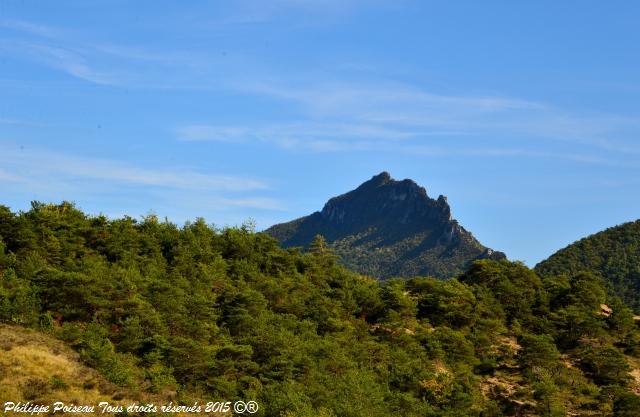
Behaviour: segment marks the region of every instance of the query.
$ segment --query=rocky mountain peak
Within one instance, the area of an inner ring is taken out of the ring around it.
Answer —
[[[331,223],[343,225],[390,224],[417,224],[436,221],[445,222],[451,220],[450,208],[446,200],[434,200],[428,197],[426,190],[410,179],[398,181],[393,179],[388,172],[382,172],[361,185],[352,191],[330,199],[325,205],[320,213],[321,217]]]
[[[372,183],[378,185],[380,185],[393,181],[389,172],[385,171],[384,171],[379,174],[375,175],[368,181],[363,184]]]
[[[322,234],[328,243],[335,247],[347,265],[361,272],[370,273],[374,272],[383,277],[392,274],[396,275],[406,270],[426,272],[440,276],[448,276],[460,271],[463,263],[482,256],[487,248],[482,245],[452,217],[450,207],[446,197],[442,195],[435,199],[429,197],[425,188],[410,179],[394,180],[388,172],[383,171],[349,192],[329,199],[321,211],[296,220],[271,227],[265,231],[276,238],[285,246],[307,246],[316,234]],[[451,271],[430,268],[429,264],[435,262],[452,265]],[[370,265],[361,265],[364,259],[369,259]],[[388,256],[390,252],[397,252],[398,257]],[[424,265],[416,265],[419,259],[423,259]],[[430,259],[434,256],[439,259]],[[353,256],[358,258],[355,262]]]

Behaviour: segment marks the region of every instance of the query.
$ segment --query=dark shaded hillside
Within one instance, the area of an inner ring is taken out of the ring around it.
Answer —
[[[452,217],[446,197],[440,196],[435,200],[428,196],[425,189],[410,180],[397,181],[392,179],[388,173],[383,172],[348,193],[330,199],[321,211],[290,222],[272,226],[265,232],[276,238],[285,247],[308,246],[316,235],[322,235],[347,267],[358,272],[380,278],[388,278],[392,276],[404,276],[429,275],[444,278],[458,275],[475,260],[484,258],[503,259],[505,254],[493,251],[482,245]]]
[[[535,270],[542,275],[553,275],[562,273],[573,274],[582,271],[591,271],[602,275],[612,291],[633,307],[636,311],[640,311],[640,220],[607,229],[603,231],[582,239],[557,252],[547,259],[536,265]]]
[[[317,239],[307,252],[279,247],[275,239],[246,227],[217,230],[200,220],[180,227],[150,216],[138,221],[128,217],[110,220],[102,216],[87,216],[67,202],[57,205],[34,203],[28,212],[14,213],[0,205],[0,321],[12,324],[0,328],[0,398],[2,394],[33,401],[55,397],[62,402],[107,397],[117,401],[136,397],[140,401],[155,397],[186,405],[211,400],[256,400],[260,406],[258,417],[488,417],[517,416],[636,417],[640,404],[640,333],[630,310],[617,299],[607,296],[600,277],[589,273],[541,277],[521,263],[486,260],[477,261],[460,278],[444,281],[427,277],[379,282],[338,266],[330,249]],[[100,372],[103,378],[73,378],[72,369],[49,376],[51,361],[67,365],[69,354],[56,358],[51,335],[73,348],[82,362]],[[44,338],[15,326],[32,327],[50,335]]]

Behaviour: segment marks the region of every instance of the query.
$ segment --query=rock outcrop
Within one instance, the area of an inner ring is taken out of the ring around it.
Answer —
[[[504,260],[505,254],[486,248],[480,243],[452,217],[451,210],[446,197],[441,195],[436,199],[429,198],[425,189],[409,179],[399,181],[392,179],[388,172],[382,172],[352,191],[330,199],[319,212],[285,223],[273,226],[265,231],[279,240],[283,246],[307,246],[318,233],[324,237],[345,265],[357,271],[383,279],[395,276],[431,275],[443,278],[452,277],[463,271],[473,260],[487,258]]]

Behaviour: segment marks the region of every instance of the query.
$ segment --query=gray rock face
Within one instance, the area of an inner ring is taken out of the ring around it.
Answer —
[[[316,234],[321,234],[334,249],[345,265],[357,271],[384,279],[394,276],[432,275],[444,278],[454,276],[464,270],[469,263],[476,259],[487,258],[498,259],[506,257],[500,252],[495,252],[483,246],[451,216],[451,210],[446,197],[441,195],[436,200],[429,197],[426,190],[411,180],[396,181],[386,172],[382,172],[348,193],[330,199],[320,211],[287,223],[272,226],[265,231],[280,241],[284,247],[307,246]]]

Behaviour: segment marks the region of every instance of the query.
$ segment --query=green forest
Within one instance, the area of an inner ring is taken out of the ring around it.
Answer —
[[[53,335],[77,351],[84,362],[117,386],[161,395],[183,405],[210,399],[255,400],[261,405],[257,416],[283,417],[498,416],[598,416],[637,417],[640,412],[640,330],[629,303],[615,295],[599,274],[582,271],[546,271],[542,276],[518,262],[479,260],[457,278],[444,281],[429,277],[378,281],[343,268],[320,235],[307,249],[281,248],[273,237],[255,231],[252,225],[221,229],[198,219],[181,227],[152,215],[139,219],[87,215],[70,203],[48,204],[33,202],[30,210],[16,213],[0,205],[0,321]]]
[[[581,271],[596,271],[602,275],[610,291],[616,294],[635,310],[640,312],[640,220],[610,228],[585,238],[561,250],[536,266],[536,270],[540,275],[565,273],[572,274]]]

